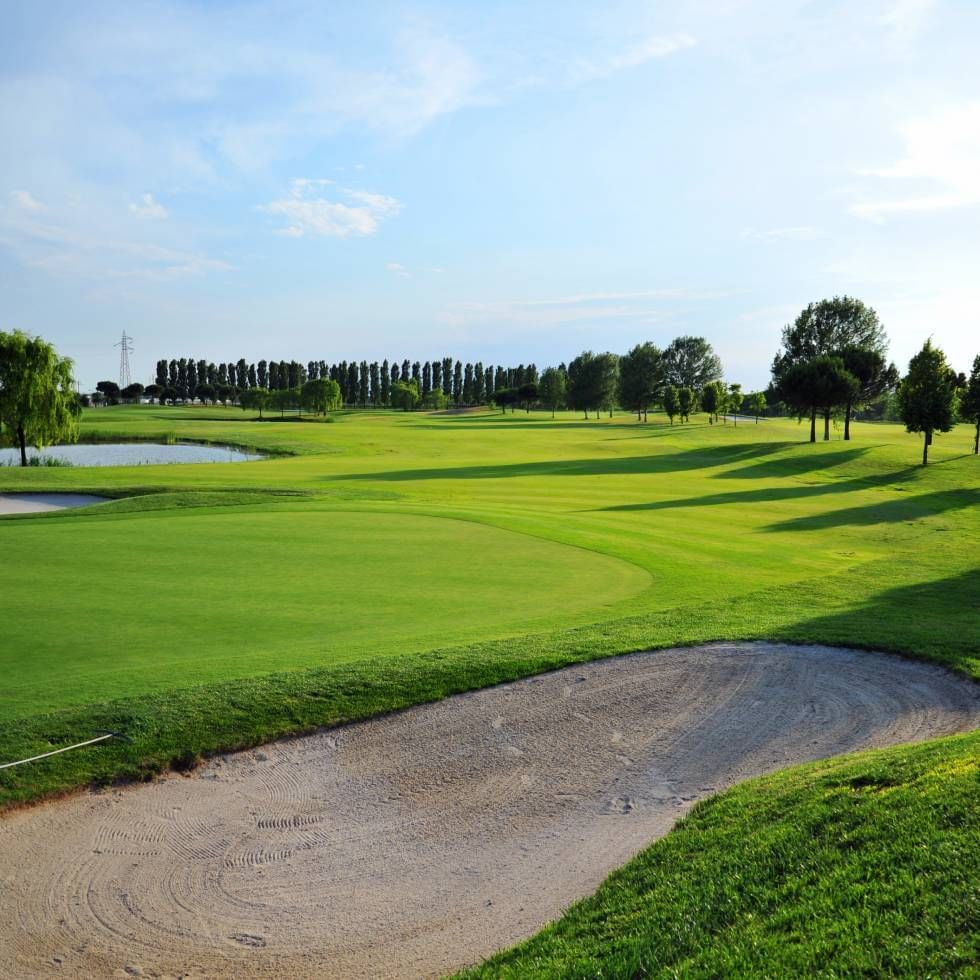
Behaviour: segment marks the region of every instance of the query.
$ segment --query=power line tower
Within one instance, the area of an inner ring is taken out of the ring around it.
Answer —
[[[131,384],[131,376],[129,355],[135,351],[132,345],[133,338],[129,337],[124,330],[121,341],[113,346],[120,348],[119,388],[123,389],[127,387]]]

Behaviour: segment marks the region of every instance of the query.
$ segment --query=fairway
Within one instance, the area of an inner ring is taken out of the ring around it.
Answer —
[[[388,513],[369,514],[289,505],[270,511],[232,507],[214,510],[165,511],[108,519],[91,516],[70,521],[19,522],[3,529],[4,568],[20,567],[24,574],[4,581],[4,602],[20,613],[0,622],[0,670],[7,679],[0,694],[0,721],[58,707],[164,690],[178,682],[189,685],[296,667],[522,633],[553,623],[558,615],[573,622],[646,589],[651,577],[640,568],[621,560],[526,535],[461,520]],[[77,567],[63,562],[65,554],[98,556],[80,583]]]

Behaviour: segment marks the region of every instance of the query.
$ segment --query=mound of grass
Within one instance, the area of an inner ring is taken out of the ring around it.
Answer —
[[[613,978],[699,976],[974,976],[980,964],[980,892],[980,732],[912,747],[883,750],[807,765],[749,782],[698,806],[665,837],[610,877],[593,896],[572,906],[560,920],[514,949],[499,954],[464,977],[520,977]]]

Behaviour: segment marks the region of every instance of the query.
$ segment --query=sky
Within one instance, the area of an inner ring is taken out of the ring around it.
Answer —
[[[77,2],[6,0],[0,14],[0,329],[38,333],[74,359],[83,391],[118,375],[121,331],[134,337],[133,379],[149,382],[158,358],[344,360],[454,357],[487,363],[555,365],[585,349],[621,351],[648,339],[662,346],[681,333],[706,336],[723,358],[727,378],[751,389],[765,386],[782,327],[810,302],[842,293],[859,297],[879,312],[900,369],[929,335],[966,372],[980,345],[980,7],[976,0],[690,0],[594,3],[498,2],[397,3]]]

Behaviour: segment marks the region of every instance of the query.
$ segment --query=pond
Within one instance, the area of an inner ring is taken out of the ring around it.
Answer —
[[[99,443],[52,446],[40,451],[28,448],[28,457],[38,457],[42,460],[63,461],[73,466],[124,466],[222,462],[244,462],[262,459],[263,455],[221,445],[206,445],[185,443],[163,444],[137,442],[133,443]],[[0,466],[19,466],[20,457],[18,449],[0,449]]]

